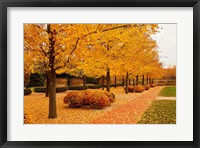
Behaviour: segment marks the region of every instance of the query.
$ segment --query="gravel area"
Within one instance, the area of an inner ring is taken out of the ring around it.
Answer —
[[[149,106],[154,99],[155,99],[159,92],[163,88],[162,86],[158,86],[142,93],[133,93],[125,94],[122,87],[111,88],[111,92],[113,92],[116,96],[116,102],[112,103],[111,106],[99,110],[97,109],[92,109],[88,107],[76,108],[70,108],[65,104],[63,103],[63,99],[66,93],[66,92],[61,93],[57,93],[57,113],[58,117],[54,119],[48,119],[48,98],[44,96],[44,93],[33,93],[30,95],[24,96],[24,109],[27,114],[31,117],[33,124],[99,124],[111,124],[118,123],[116,124],[127,123],[136,123],[136,120],[138,120],[142,114]],[[99,89],[97,90],[89,90],[92,91],[104,91]]]

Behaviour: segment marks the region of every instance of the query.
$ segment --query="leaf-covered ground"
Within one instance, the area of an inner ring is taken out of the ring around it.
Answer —
[[[111,88],[111,92],[115,93],[116,97],[116,101],[108,107],[99,110],[97,109],[90,109],[89,107],[75,108],[70,108],[65,104],[63,103],[63,99],[66,93],[58,93],[56,98],[57,102],[57,113],[58,117],[54,119],[48,119],[48,98],[44,97],[44,93],[33,93],[30,95],[24,97],[24,110],[29,117],[30,117],[33,124],[135,124],[140,118],[144,112],[151,104],[158,94],[163,87],[162,86],[158,86],[142,93],[133,93],[125,94],[122,87],[115,88]],[[100,89],[96,90],[90,90],[93,91],[103,91]]]
[[[96,124],[106,124],[104,123],[111,124],[136,124],[138,120],[139,120],[146,109],[148,109],[152,102],[156,97],[160,91],[163,87],[154,87],[156,88],[152,88],[148,91],[144,91],[147,92],[140,96],[135,98],[135,99],[128,102],[110,111],[103,115],[98,117],[94,120],[91,121],[91,123]]]
[[[170,97],[176,97],[176,87],[174,86],[166,86],[168,87],[164,87],[161,91],[159,95],[161,96]]]
[[[148,110],[144,113],[141,119],[138,123],[145,124],[176,124],[176,100],[154,100],[152,104]]]

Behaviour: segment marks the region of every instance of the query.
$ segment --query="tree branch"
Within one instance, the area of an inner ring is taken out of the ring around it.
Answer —
[[[78,45],[78,43],[80,39],[78,36],[78,39],[76,41],[75,46],[70,53],[69,57],[70,56],[71,56],[76,49]]]
[[[130,27],[130,26],[128,23],[127,25],[117,26],[115,27],[102,30],[101,32],[104,32],[117,29],[122,28]],[[91,32],[82,36],[81,39],[86,37],[87,36],[98,33],[97,29],[96,31]]]
[[[82,39],[90,35],[98,33],[97,29],[96,31],[91,32],[86,34],[81,37],[77,37],[79,38],[76,40],[75,46],[70,53],[68,58],[66,62],[65,61],[64,66],[60,66],[54,69],[57,70],[61,68],[66,66],[69,61],[69,59],[70,57],[77,48],[78,44],[80,40],[81,39]],[[130,24],[125,24],[127,25],[123,25],[110,28],[102,30],[101,32],[105,32],[118,29],[121,28],[130,27]]]
[[[44,51],[44,50],[42,46],[44,45],[40,44],[38,46],[40,47],[42,54],[43,52],[45,56],[48,56],[48,52]],[[32,42],[37,44],[37,41],[36,43],[32,37],[24,36],[25,40],[26,38],[31,40]],[[30,49],[32,48],[27,48]],[[26,45],[25,46],[26,48]]]

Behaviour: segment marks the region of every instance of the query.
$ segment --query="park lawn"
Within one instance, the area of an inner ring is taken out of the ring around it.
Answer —
[[[148,108],[144,114],[143,114],[141,118],[137,123],[140,124],[176,124],[176,100],[154,100],[152,103],[152,104],[149,109]]]
[[[176,97],[176,86],[166,86],[168,87],[164,87],[161,91],[159,95],[161,96],[168,97]]]

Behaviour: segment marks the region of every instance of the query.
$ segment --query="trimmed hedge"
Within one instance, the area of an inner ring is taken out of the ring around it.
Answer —
[[[38,88],[34,88],[34,92],[45,92],[46,88],[42,87],[36,87]]]
[[[110,84],[110,87],[115,87],[115,84]],[[116,84],[116,87],[120,86],[124,86],[121,84]],[[107,84],[104,84],[104,87],[107,87]],[[101,84],[100,86],[102,86]]]
[[[101,88],[101,85],[88,85],[87,88],[90,89],[97,89]]]
[[[67,87],[57,87],[56,90],[56,92],[65,92],[67,89]]]
[[[43,92],[43,94],[46,90],[46,88],[44,87],[36,87],[38,88],[34,88],[34,92]],[[67,87],[57,87],[56,90],[56,92],[65,92],[67,89]]]
[[[86,90],[88,87],[89,86],[68,86],[68,90]]]
[[[24,95],[28,95],[32,93],[31,89],[24,89]]]

